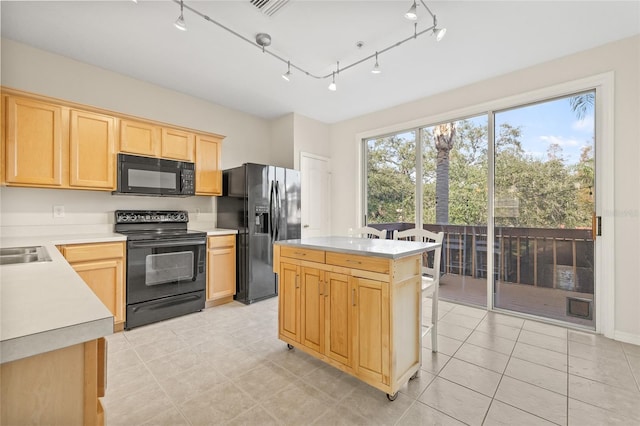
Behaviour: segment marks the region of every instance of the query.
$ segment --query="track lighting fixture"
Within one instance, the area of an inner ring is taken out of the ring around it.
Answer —
[[[425,3],[425,0],[419,0],[421,5],[424,7],[433,20],[433,25],[427,28],[418,31],[417,0],[412,0],[412,4],[408,11],[403,15],[408,19],[414,21],[414,29],[413,34],[380,50],[368,56],[347,65],[341,68],[338,61],[336,70],[324,75],[316,74],[310,72],[294,64],[289,60],[284,58],[278,54],[266,49],[271,43],[271,35],[264,33],[260,33],[256,35],[254,40],[242,35],[230,28],[202,13],[189,5],[185,5],[183,0],[172,0],[180,5],[180,16],[175,22],[175,27],[186,32],[186,27],[183,14],[184,8],[205,20],[228,32],[234,36],[262,50],[262,52],[282,62],[287,64],[287,72],[281,75],[285,81],[290,81],[292,68],[309,77],[321,80],[331,78],[331,82],[327,88],[331,91],[337,91],[337,86],[335,80],[335,75],[354,67],[375,57],[375,64],[371,72],[377,74],[382,72],[378,62],[378,56],[426,33],[433,34],[438,42],[445,36],[446,28],[438,28],[436,17]]]
[[[375,64],[372,70],[370,71],[374,74],[380,74],[382,71],[379,66],[378,61],[378,52],[376,52],[375,55]]]
[[[286,73],[282,74],[282,78],[287,81],[290,81],[291,76],[290,65],[290,61],[287,61],[288,68]]]
[[[337,90],[337,86],[335,82],[335,72],[332,72],[332,82],[329,84],[328,89],[331,91],[335,91]]]
[[[417,5],[415,0],[414,0],[412,5],[409,9],[405,14],[404,16],[406,19],[414,21],[417,20]]]
[[[176,21],[175,20],[174,26],[178,29],[182,31],[186,31],[187,30],[183,15],[183,0],[180,0],[180,15]]]

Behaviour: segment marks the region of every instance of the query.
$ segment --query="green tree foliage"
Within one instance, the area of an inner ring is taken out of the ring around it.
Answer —
[[[546,159],[531,156],[523,150],[521,142],[522,130],[504,123],[496,132],[495,162],[496,222],[497,226],[564,228],[590,227],[593,208],[593,189],[594,167],[592,147],[584,147],[579,163],[572,165],[565,163],[560,145],[550,145]],[[368,141],[367,173],[368,185],[368,215],[370,223],[414,222],[415,190],[415,133],[412,132]],[[476,120],[462,120],[455,123],[456,134],[449,160],[449,223],[461,225],[486,225],[488,200],[487,178],[488,174],[488,148],[487,127]],[[427,128],[422,131],[424,223],[435,223],[436,162],[437,154],[433,137],[433,128]]]
[[[369,223],[410,222],[415,222],[416,153],[415,132],[401,134],[367,141],[367,211]]]

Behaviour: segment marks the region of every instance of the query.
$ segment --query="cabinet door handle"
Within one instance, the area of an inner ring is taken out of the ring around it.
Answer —
[[[302,256],[306,256],[307,253],[303,252],[299,252],[297,251],[293,253],[296,255]]]
[[[347,262],[348,263],[361,264],[362,262],[357,260],[348,259],[346,260]]]
[[[295,280],[295,287],[298,288],[299,288],[299,275],[296,275]]]
[[[328,284],[326,280],[324,283],[325,287],[324,292],[325,297],[329,296],[328,295]]]
[[[323,295],[322,286],[323,282],[321,281],[319,281],[318,284],[319,295],[321,296]]]
[[[352,288],[352,306],[356,306],[355,303],[355,288]]]

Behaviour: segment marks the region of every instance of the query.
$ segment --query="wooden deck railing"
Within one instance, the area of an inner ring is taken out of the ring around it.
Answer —
[[[487,278],[487,253],[493,251],[494,257],[494,272],[496,279],[506,282],[532,285],[538,287],[555,288],[593,294],[593,269],[594,251],[591,230],[576,229],[528,228],[496,227],[495,240],[492,248],[487,242],[487,226],[446,225],[427,224],[423,227],[431,231],[445,233],[441,266],[442,273],[469,276],[476,278]],[[390,239],[393,230],[403,230],[413,228],[413,223],[368,224],[378,229],[386,229]]]

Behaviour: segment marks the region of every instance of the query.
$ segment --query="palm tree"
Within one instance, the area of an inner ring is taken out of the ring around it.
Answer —
[[[436,171],[436,223],[441,224],[447,224],[449,221],[449,154],[452,149],[456,131],[454,122],[436,125],[433,133],[437,152]]]
[[[575,112],[578,119],[583,119],[589,110],[593,109],[595,98],[595,92],[590,92],[570,97],[570,105],[573,112]]]

